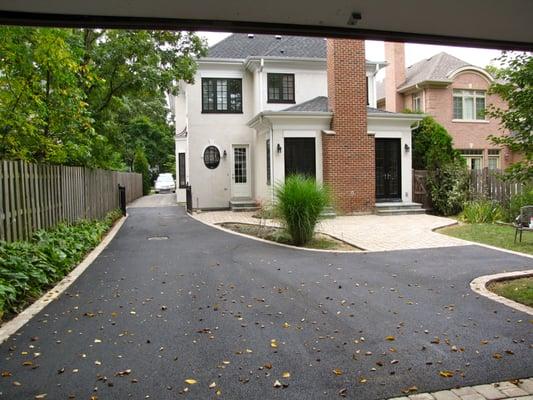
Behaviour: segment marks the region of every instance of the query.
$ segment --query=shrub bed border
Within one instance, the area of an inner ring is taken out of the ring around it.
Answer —
[[[96,247],[88,253],[84,259],[67,275],[51,289],[30,305],[15,317],[0,326],[0,344],[2,343],[21,328],[50,303],[62,294],[71,284],[75,282],[109,244],[118,232],[128,216],[124,216],[115,222]]]

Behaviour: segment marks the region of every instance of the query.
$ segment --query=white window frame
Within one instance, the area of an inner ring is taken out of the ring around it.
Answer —
[[[480,161],[480,168],[475,170],[483,170],[484,166],[483,151],[481,150],[459,150],[461,154],[461,155],[466,161],[468,170],[472,170],[471,166],[471,162],[474,158],[475,159]]]
[[[489,149],[488,154],[488,164],[487,166],[490,170],[490,161],[492,160],[496,160],[496,168],[492,169],[494,170],[495,169],[497,170],[501,168],[501,159],[500,154],[501,156],[501,151],[497,150],[495,150]],[[496,151],[497,151],[497,155],[496,152]]]
[[[412,111],[417,112],[423,112],[422,92],[412,93]]]
[[[484,111],[486,108],[486,91],[482,90],[460,89],[453,89],[452,113],[453,121],[482,122],[488,122],[485,116],[478,119],[477,100],[481,98],[484,100]],[[461,118],[456,118],[454,112],[454,102],[455,98],[462,98],[462,114]],[[471,98],[473,103],[473,118],[469,119],[465,118],[465,111],[466,107],[465,103],[467,98]]]

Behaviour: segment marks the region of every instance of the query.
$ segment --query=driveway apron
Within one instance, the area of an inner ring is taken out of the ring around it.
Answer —
[[[474,294],[468,283],[479,275],[532,268],[533,260],[476,246],[354,254],[318,253],[274,246],[214,229],[188,217],[181,207],[130,208],[130,216],[110,245],[64,294],[0,346],[0,399],[31,399],[43,393],[46,399],[137,399],[216,398],[239,399],[314,399],[337,398],[339,391],[352,399],[375,399],[401,395],[403,390],[415,386],[421,392],[533,376],[533,324],[529,316]],[[283,386],[273,387],[277,379]]]

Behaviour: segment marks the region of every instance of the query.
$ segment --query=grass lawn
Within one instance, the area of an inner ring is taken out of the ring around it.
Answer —
[[[529,254],[533,254],[533,232],[523,232],[522,242],[514,243],[514,239],[515,229],[510,226],[494,224],[466,224],[449,227],[438,231],[439,232],[458,238],[490,245],[497,247]]]
[[[533,307],[533,277],[526,277],[517,279],[495,282],[491,283],[488,287],[488,289],[497,294],[517,302]]]

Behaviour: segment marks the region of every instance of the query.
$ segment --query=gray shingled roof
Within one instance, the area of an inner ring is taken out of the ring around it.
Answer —
[[[312,99],[295,105],[281,111],[306,112],[326,112],[330,111],[328,104],[328,97],[324,96],[319,96]],[[396,114],[391,112],[371,107],[367,107],[367,113],[390,114]]]
[[[319,96],[312,99],[295,105],[285,109],[282,111],[309,112],[329,112],[328,105],[328,98],[324,96]]]
[[[425,81],[442,82],[449,82],[449,74],[462,67],[469,66],[473,66],[466,62],[444,52],[441,52],[428,59],[421,61],[410,66],[406,70],[406,78],[404,82],[398,86],[398,90],[404,89]]]
[[[243,59],[252,56],[302,58],[309,58],[326,59],[326,40],[323,38],[311,37],[264,35],[254,34],[252,38],[247,34],[233,34],[209,48],[207,58],[220,58]]]

